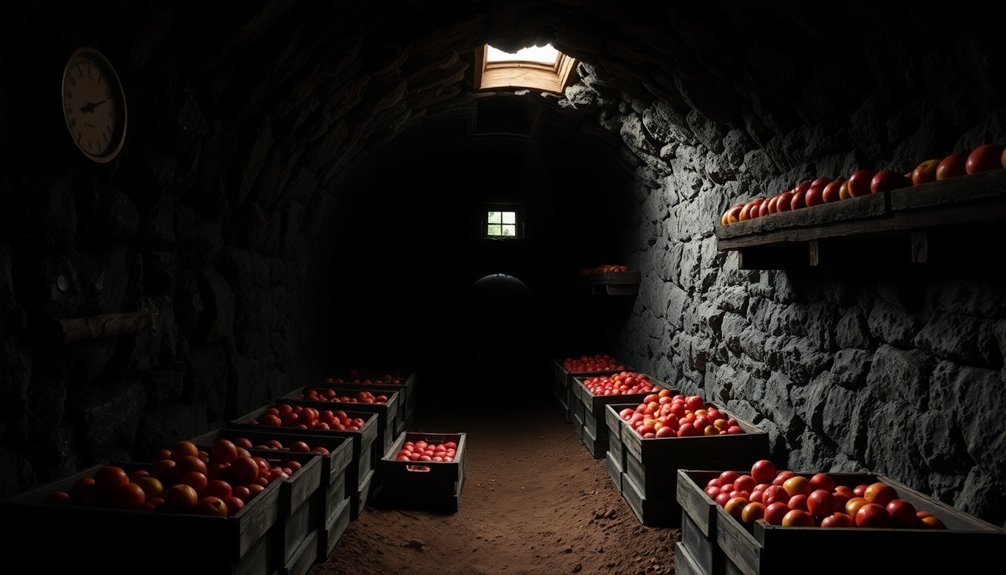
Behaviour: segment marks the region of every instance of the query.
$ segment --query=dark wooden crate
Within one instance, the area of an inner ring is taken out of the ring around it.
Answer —
[[[299,547],[288,560],[281,571],[281,575],[306,575],[318,558],[319,534],[319,530],[312,530],[301,543]]]
[[[581,430],[580,437],[588,452],[593,459],[600,459],[605,457],[608,451],[608,439],[598,439],[585,424],[581,424],[580,429]]]
[[[745,434],[684,437],[642,438],[627,423],[621,427],[621,435],[625,450],[625,471],[643,491],[647,498],[676,500],[677,469],[718,469],[749,468],[753,462],[768,457],[768,434],[726,410],[719,410],[737,420]]]
[[[901,498],[913,504],[917,510],[933,513],[946,525],[947,530],[915,529],[897,529],[793,527],[772,526],[763,520],[757,521],[751,533],[720,506],[716,506],[716,538],[727,559],[727,573],[735,570],[746,575],[784,575],[805,573],[808,565],[813,563],[815,574],[831,575],[848,574],[849,564],[843,561],[820,561],[824,557],[833,557],[837,550],[847,550],[854,554],[856,564],[869,566],[869,573],[960,573],[1001,564],[1006,557],[1006,531],[928,497],[893,479],[876,474],[828,473],[837,484],[850,486],[881,481],[892,486]]]
[[[37,572],[91,572],[107,570],[110,557],[120,566],[149,566],[151,558],[157,558],[156,569],[164,571],[215,573],[234,575],[273,575],[282,565],[273,529],[279,518],[280,482],[274,482],[253,498],[238,512],[226,518],[181,513],[119,510],[107,508],[46,504],[45,496],[56,490],[68,491],[78,479],[93,476],[104,464],[91,467],[68,477],[16,496],[0,504],[0,514],[18,528],[8,531],[6,560],[13,564],[32,565]],[[114,463],[128,470],[150,468],[150,464]],[[171,549],[173,553],[165,554],[164,549]]]
[[[610,450],[605,457],[605,469],[615,489],[618,493],[622,493],[622,476],[624,472],[621,466],[616,460]]]
[[[232,440],[243,437],[252,441],[254,447],[272,439],[277,439],[286,445],[295,441],[303,441],[312,447],[324,447],[330,451],[327,455],[313,454],[298,454],[302,455],[313,455],[319,458],[321,462],[319,493],[320,505],[322,510],[320,520],[322,527],[333,515],[339,502],[351,495],[346,486],[346,472],[353,459],[353,438],[349,436],[331,436],[299,434],[296,429],[282,428],[270,428],[270,432],[252,429],[220,428],[190,439],[199,446],[210,445],[220,438]],[[282,450],[267,452],[281,456],[297,452]]]
[[[351,520],[350,498],[344,498],[338,505],[335,512],[324,529],[319,532],[318,547],[318,561],[325,561],[335,550],[337,543],[348,527]]]
[[[680,541],[675,544],[675,571],[676,575],[713,575],[701,569],[697,561],[692,555],[686,545]]]
[[[400,418],[408,425],[414,417],[416,402],[417,374],[415,370],[402,368],[363,368],[359,369],[339,369],[330,377],[325,379],[324,385],[331,385],[356,389],[390,388],[400,392],[399,405]],[[399,385],[379,381],[368,384],[353,382],[382,377],[386,374],[401,378],[403,383]]]
[[[351,499],[350,504],[351,511],[350,516],[351,520],[357,520],[365,508],[370,498],[373,481],[376,474],[374,470],[370,470],[360,483],[355,494]]]
[[[617,373],[621,371],[632,371],[632,369],[624,365],[624,369],[592,372],[572,372],[566,371],[562,364],[562,359],[556,359],[553,364],[553,368],[555,373],[558,399],[565,405],[567,411],[565,416],[566,422],[572,422],[573,411],[576,409],[574,392],[573,387],[573,379],[576,377],[589,377]]]
[[[716,526],[717,522],[716,503],[705,494],[703,487],[711,479],[720,475],[721,471],[700,471],[679,469],[677,475],[677,500],[682,512],[681,519],[682,542],[688,550],[699,569],[707,575],[720,575],[725,572],[725,557],[716,540]]]
[[[633,511],[640,523],[649,527],[664,527],[677,526],[680,521],[680,514],[678,506],[672,498],[658,497],[648,497],[643,490],[626,472],[622,474],[622,496]]]
[[[380,497],[382,501],[391,505],[450,513],[457,513],[460,495],[464,482],[466,466],[466,433],[407,432],[398,438],[389,455],[379,462],[383,480]],[[395,456],[406,441],[417,441],[421,439],[433,444],[454,441],[457,445],[453,462],[418,462],[396,461]],[[408,467],[413,465],[422,465],[430,467],[429,471],[411,471]]]
[[[608,450],[624,472],[626,460],[624,444],[621,438],[622,428],[628,425],[620,418],[619,413],[622,409],[629,408],[635,408],[637,404],[609,404],[605,406],[605,426],[608,431]]]
[[[378,391],[388,394],[388,401],[384,403],[353,403],[331,402],[318,402],[300,399],[309,387],[302,387],[282,397],[276,401],[313,407],[320,410],[324,409],[362,412],[374,413],[378,415],[377,430],[377,444],[381,453],[387,450],[397,436],[395,432],[397,418],[399,414],[399,392],[389,389],[372,389],[368,391]],[[331,386],[335,389],[349,389],[338,386]],[[313,386],[317,388],[326,386]]]
[[[322,516],[324,508],[321,502],[321,497],[328,484],[322,485],[322,461],[317,455],[267,450],[250,450],[250,454],[263,457],[272,462],[298,461],[303,466],[280,484],[280,514],[276,529],[284,565],[291,563],[307,538],[320,529],[324,522]]]
[[[351,437],[353,442],[352,453],[352,461],[347,471],[347,494],[352,497],[359,489],[361,481],[373,468],[379,453],[373,448],[376,441],[378,417],[373,413],[344,410],[351,417],[364,419],[365,423],[359,431],[343,431],[304,429],[288,427],[268,427],[260,425],[254,425],[249,422],[260,417],[270,406],[264,406],[232,421],[228,427],[236,429],[245,429],[269,432],[280,432],[284,429],[296,434],[319,437]]]
[[[660,391],[637,394],[629,394],[602,396],[593,395],[584,384],[584,380],[594,376],[578,376],[573,378],[573,385],[574,393],[580,402],[581,418],[584,424],[598,440],[606,440],[608,436],[608,426],[605,421],[606,413],[606,406],[610,404],[626,404],[634,408],[644,400],[646,396]],[[669,390],[675,394],[679,393],[669,385],[647,374],[641,374],[659,388]]]

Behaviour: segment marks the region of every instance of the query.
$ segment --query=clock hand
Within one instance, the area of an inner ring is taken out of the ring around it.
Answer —
[[[90,102],[81,107],[81,113],[93,113],[97,107],[106,102],[107,99],[95,102]]]

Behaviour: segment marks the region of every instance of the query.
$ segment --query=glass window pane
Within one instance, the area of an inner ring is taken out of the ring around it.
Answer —
[[[488,222],[497,224],[501,222],[501,212],[495,211],[489,211],[488,214]]]
[[[488,224],[487,235],[492,236],[501,236],[501,226],[498,224]]]
[[[502,227],[502,235],[507,236],[515,236],[515,230],[516,226],[512,224],[503,224]]]
[[[502,223],[507,224],[515,224],[516,220],[516,212],[502,212]]]

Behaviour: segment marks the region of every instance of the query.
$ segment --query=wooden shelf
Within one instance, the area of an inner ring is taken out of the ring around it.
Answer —
[[[738,250],[741,269],[780,269],[800,267],[834,267],[904,264],[944,264],[958,262],[961,252],[971,253],[990,236],[1001,237],[1001,229],[998,233],[979,224],[1006,221],[1006,170],[996,170],[792,211],[779,213],[715,228],[719,251]]]
[[[577,276],[577,283],[582,291],[590,295],[629,296],[637,295],[641,276],[639,271],[629,271],[627,272],[606,272]]]

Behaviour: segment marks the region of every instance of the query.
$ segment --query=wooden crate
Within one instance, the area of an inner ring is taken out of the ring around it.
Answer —
[[[318,561],[325,561],[335,550],[337,543],[348,527],[351,520],[350,498],[344,498],[337,507],[336,512],[330,519],[325,528],[319,532],[318,545]]]
[[[264,406],[232,421],[228,427],[235,429],[273,433],[288,433],[317,437],[344,437],[352,439],[352,459],[346,473],[346,483],[347,495],[352,498],[357,495],[364,479],[369,477],[379,453],[373,448],[376,441],[378,417],[373,413],[344,410],[351,417],[364,419],[364,426],[358,431],[330,431],[281,427],[267,427],[260,425],[254,425],[249,422],[261,416],[269,406]]]
[[[338,391],[349,391],[354,394],[358,389],[339,386],[312,386],[295,389],[276,401],[309,406],[320,410],[325,409],[376,413],[378,417],[377,428],[377,445],[382,455],[390,447],[397,435],[395,431],[399,410],[399,392],[391,388],[372,388],[367,391],[385,393],[389,399],[386,403],[364,403],[318,402],[301,399],[305,391],[311,388],[330,387]]]
[[[622,493],[622,477],[624,470],[610,451],[605,455],[605,468],[608,475],[612,482],[615,489],[618,493]]]
[[[319,530],[312,530],[302,542],[300,546],[292,556],[281,571],[282,575],[306,575],[315,562],[318,560],[319,534]]]
[[[744,430],[745,434],[684,437],[654,438],[642,438],[627,423],[621,427],[621,436],[625,449],[625,471],[641,489],[647,498],[676,500],[677,469],[720,469],[749,468],[753,462],[768,457],[768,434],[728,411],[720,409],[720,411],[735,419]]]
[[[608,451],[624,472],[626,461],[624,444],[621,439],[622,428],[628,425],[619,417],[619,413],[622,409],[629,408],[635,408],[637,404],[609,404],[605,406],[605,422],[608,434]]]
[[[629,474],[622,473],[622,496],[634,513],[641,524],[650,527],[663,527],[678,526],[680,519],[680,515],[678,507],[673,499],[654,497],[648,497],[641,486],[637,484]]]
[[[711,575],[702,570],[683,542],[680,541],[675,544],[675,571],[676,575]]]
[[[350,500],[350,520],[357,520],[365,508],[370,497],[375,474],[375,470],[371,469],[368,472],[359,483],[357,490]]]
[[[610,404],[624,404],[634,408],[650,393],[601,396],[593,395],[586,387],[582,381],[596,376],[573,377],[573,394],[576,398],[578,403],[577,410],[584,425],[596,439],[604,445],[606,450],[609,441],[608,426],[606,422],[606,406]],[[665,383],[647,374],[641,374],[659,388],[667,389],[676,395],[678,392]],[[599,458],[604,456],[604,449],[594,457]]]
[[[725,557],[716,540],[716,528],[717,522],[716,503],[706,495],[703,488],[710,479],[720,476],[721,471],[701,471],[678,469],[677,492],[676,498],[681,509],[681,543],[688,551],[699,572],[705,575],[722,575],[725,571]]]
[[[321,462],[319,497],[321,509],[319,520],[321,529],[335,516],[339,503],[351,496],[346,486],[346,474],[353,458],[353,438],[349,436],[331,436],[298,434],[295,429],[283,428],[273,428],[269,431],[262,431],[251,429],[220,428],[190,439],[199,446],[208,446],[221,438],[232,440],[243,437],[249,439],[255,447],[271,439],[277,439],[286,445],[296,441],[303,441],[312,447],[324,447],[330,452],[326,455],[315,455]],[[274,454],[284,454],[295,453],[289,451],[269,451]]]
[[[573,379],[577,377],[589,377],[612,374],[622,371],[632,371],[631,368],[623,364],[624,368],[619,370],[611,370],[592,372],[567,372],[563,366],[561,358],[553,361],[553,369],[555,377],[555,393],[557,397],[557,401],[566,407],[565,418],[566,422],[572,422],[573,411],[577,408],[573,388]]]
[[[148,566],[156,558],[156,568],[164,573],[169,571],[237,575],[272,575],[283,566],[272,530],[279,518],[281,482],[274,482],[253,498],[238,512],[226,518],[181,513],[120,510],[108,508],[48,504],[44,502],[47,495],[56,490],[68,491],[78,479],[93,476],[104,464],[91,467],[68,477],[24,493],[0,504],[0,513],[8,524],[18,526],[6,535],[7,551],[5,559],[10,564],[31,565],[33,572],[106,572],[112,557],[119,568]],[[139,468],[150,468],[151,464],[113,463],[130,471]]]
[[[716,506],[717,543],[726,555],[726,573],[787,575],[807,572],[808,565],[813,565],[814,574],[831,575],[847,574],[851,568],[848,561],[821,560],[830,557],[848,557],[871,573],[963,573],[1000,565],[1006,557],[1006,531],[928,497],[893,479],[875,474],[829,473],[836,483],[852,486],[882,481],[894,487],[900,497],[913,504],[917,510],[933,513],[946,525],[947,530],[913,529],[897,529],[793,527],[772,526],[763,520],[757,521],[751,533],[721,507]]]
[[[382,501],[395,506],[414,508],[450,513],[457,513],[460,495],[465,479],[466,433],[407,432],[398,438],[389,455],[379,462],[383,480],[380,496]],[[421,439],[433,444],[453,441],[457,444],[454,461],[450,462],[418,462],[396,461],[394,457],[406,441],[417,441]],[[429,471],[417,471],[409,469],[418,464],[429,467]]]
[[[278,543],[282,551],[281,557],[286,568],[298,562],[298,556],[307,540],[316,534],[324,523],[323,515],[324,509],[321,499],[328,485],[322,486],[322,464],[320,456],[310,454],[281,452],[269,450],[249,450],[252,455],[261,456],[272,462],[298,461],[303,466],[280,484],[280,513],[276,528]],[[316,550],[318,545],[315,540],[311,547]]]
[[[331,377],[325,378],[321,385],[332,385],[357,389],[389,388],[400,392],[399,405],[399,412],[401,420],[407,426],[411,426],[414,418],[416,398],[417,374],[415,370],[400,368],[363,368],[359,369],[339,369]],[[387,374],[401,379],[402,384],[396,384],[380,381],[372,381],[376,378],[382,378]],[[367,380],[371,380],[371,383],[363,383]]]
[[[602,440],[597,438],[585,424],[580,421],[579,426],[580,431],[579,435],[589,454],[595,459],[600,459],[605,457],[608,451],[608,443],[607,439]]]

